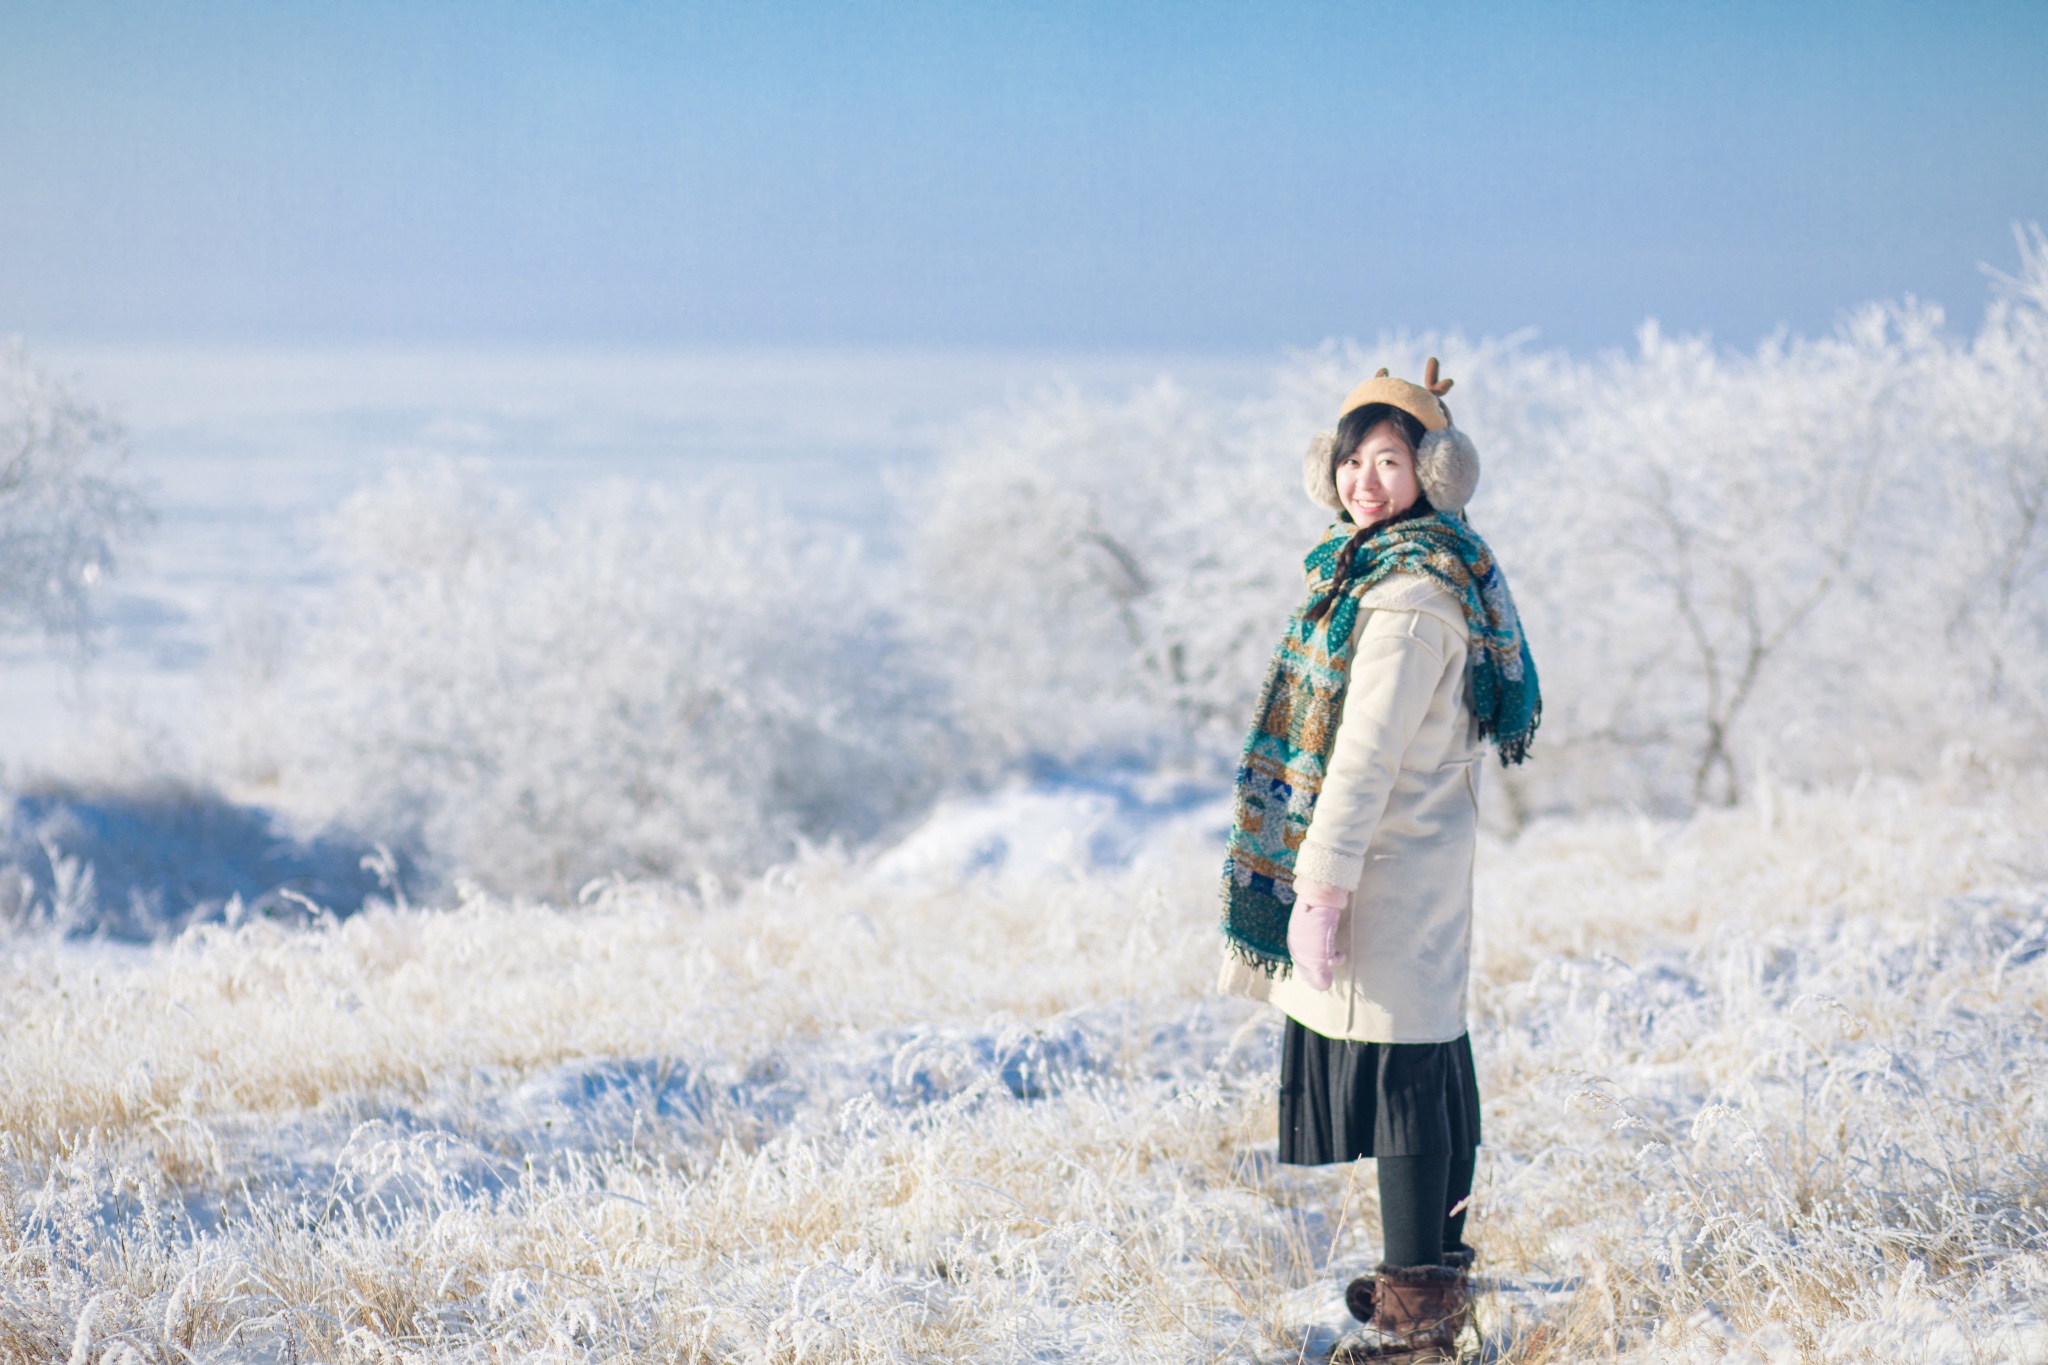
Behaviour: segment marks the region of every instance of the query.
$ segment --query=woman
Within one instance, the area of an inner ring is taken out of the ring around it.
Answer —
[[[1479,745],[1491,739],[1505,764],[1521,762],[1541,714],[1537,679],[1506,584],[1462,513],[1478,479],[1477,450],[1451,423],[1433,357],[1420,386],[1379,373],[1346,397],[1336,431],[1312,443],[1304,470],[1308,494],[1340,516],[1305,561],[1308,592],[1275,655],[1239,771],[1236,809],[1225,873],[1226,991],[1269,1001],[1285,1012],[1278,1159],[1299,1165],[1376,1158],[1385,1241],[1383,1265],[1349,1285],[1346,1304],[1371,1327],[1340,1342],[1337,1359],[1420,1360],[1448,1357],[1467,1318],[1463,1224],[1480,1134],[1479,1105],[1465,1020]]]

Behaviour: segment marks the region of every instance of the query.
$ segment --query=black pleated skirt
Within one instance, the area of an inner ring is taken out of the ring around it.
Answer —
[[[1379,1043],[1327,1038],[1290,1018],[1285,1021],[1279,1101],[1278,1160],[1289,1164],[1320,1165],[1368,1157],[1466,1153],[1480,1143],[1480,1104],[1468,1034],[1444,1043]]]

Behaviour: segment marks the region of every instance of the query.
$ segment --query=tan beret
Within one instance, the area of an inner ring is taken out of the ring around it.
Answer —
[[[1378,374],[1355,387],[1345,399],[1339,414],[1339,421],[1353,411],[1372,404],[1386,404],[1414,416],[1427,431],[1442,430],[1450,425],[1450,420],[1436,393],[1429,388],[1390,376],[1383,368]],[[1436,383],[1437,362],[1432,357],[1428,366],[1428,379]],[[1441,386],[1447,390],[1450,384],[1444,381]]]

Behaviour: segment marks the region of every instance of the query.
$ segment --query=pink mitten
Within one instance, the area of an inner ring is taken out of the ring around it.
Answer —
[[[1305,983],[1315,990],[1327,990],[1333,979],[1333,967],[1346,957],[1337,944],[1337,932],[1346,897],[1341,890],[1317,886],[1305,887],[1298,884],[1288,928],[1288,949],[1294,965]]]

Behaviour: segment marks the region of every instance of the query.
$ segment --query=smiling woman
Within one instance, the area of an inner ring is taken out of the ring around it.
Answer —
[[[1272,1003],[1286,1013],[1279,1100],[1279,1160],[1307,1166],[1376,1158],[1386,1255],[1377,1271],[1350,1284],[1346,1303],[1367,1328],[1338,1346],[1335,1360],[1447,1360],[1470,1318],[1464,1279],[1475,1253],[1461,1240],[1480,1138],[1479,1098],[1466,1022],[1480,740],[1493,738],[1505,764],[1522,761],[1541,711],[1536,676],[1505,581],[1461,513],[1476,483],[1476,453],[1452,430],[1434,357],[1420,386],[1380,372],[1347,395],[1336,433],[1311,443],[1305,471],[1309,493],[1341,516],[1306,559],[1308,598],[1287,626],[1244,750],[1224,882],[1226,945],[1223,990]]]

